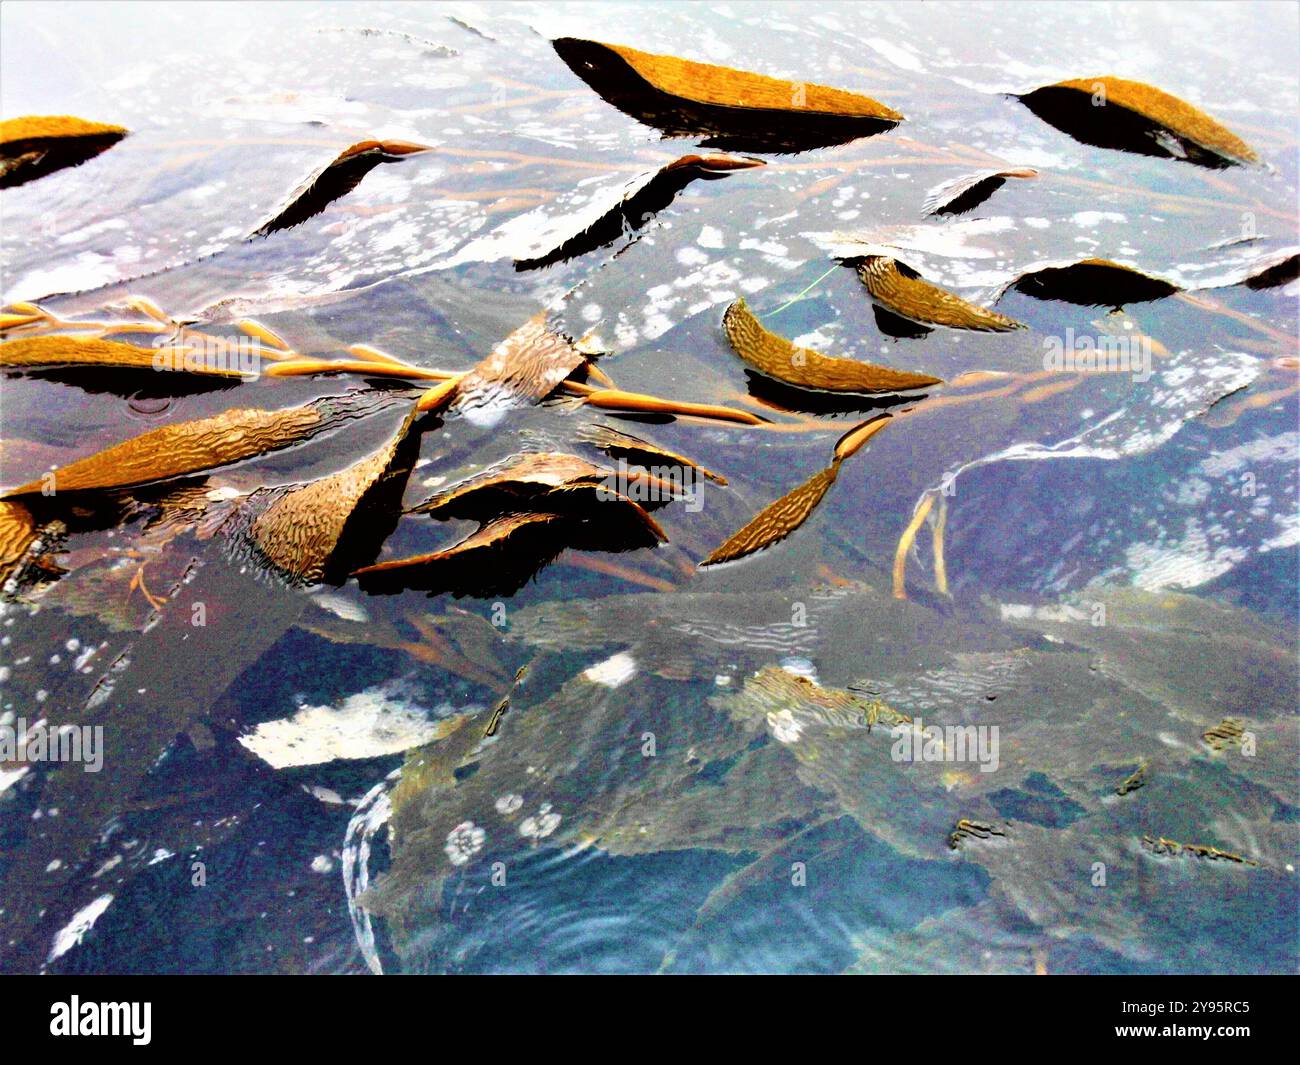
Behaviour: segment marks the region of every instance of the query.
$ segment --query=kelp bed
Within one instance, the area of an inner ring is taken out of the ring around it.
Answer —
[[[1010,53],[896,8],[871,28],[846,7],[807,20],[780,6],[735,15],[527,6],[411,16],[378,7],[299,8],[292,25],[213,29],[212,49],[233,56],[257,33],[257,78],[238,64],[203,87],[162,70],[111,115],[89,90],[51,90],[31,71],[22,101],[70,113],[0,122],[6,266],[0,366],[6,376],[0,550],[4,581],[3,724],[103,727],[103,772],[20,756],[0,762],[0,958],[5,969],[320,971],[1276,971],[1295,967],[1296,823],[1296,139],[1278,83],[1295,97],[1295,59],[1243,21],[1257,69],[1221,104],[1191,42],[1119,76],[1058,69],[1041,51],[1052,30],[1164,41],[1158,22],[1111,25],[1093,11],[1037,10],[1043,33],[1013,45],[1033,86],[992,86]],[[899,761],[894,746],[928,726],[993,726],[1001,740],[994,772],[935,745],[926,760]],[[1140,345],[1146,373],[1046,362],[1054,342],[1072,359],[1102,336]],[[772,55],[774,29],[807,46]],[[1197,42],[1195,10],[1175,38]]]

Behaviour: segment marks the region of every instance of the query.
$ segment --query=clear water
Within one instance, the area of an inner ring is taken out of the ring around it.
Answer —
[[[742,294],[770,328],[816,348],[940,376],[1039,372],[1052,337],[1144,334],[1160,344],[1150,375],[1071,374],[1069,388],[961,386],[931,394],[987,396],[928,407],[877,435],[793,537],[746,562],[698,573],[693,566],[762,507],[826,466],[835,440],[877,404],[820,404],[784,434],[680,419],[617,423],[725,474],[730,484],[657,512],[669,544],[620,556],[568,550],[513,595],[367,595],[357,587],[293,590],[226,556],[220,537],[149,546],[135,525],[71,537],[61,580],[4,607],[4,714],[106,729],[105,767],[0,764],[0,966],[7,971],[1290,971],[1295,967],[1297,471],[1296,288],[1231,285],[1255,261],[1297,244],[1297,8],[1285,5],[524,4],[7,5],[1,17],[2,116],[67,113],[128,126],[133,135],[92,161],[2,193],[3,297],[86,318],[134,293],[183,318],[228,300],[308,354],[365,343],[429,368],[465,370],[543,306],[575,337],[596,332],[619,388],[709,404],[788,401],[745,374],[719,328],[723,309]],[[513,268],[516,243],[690,150],[606,104],[555,55],[549,40],[568,34],[866,92],[908,116],[896,130],[690,185],[634,238],[534,272]],[[3,381],[3,483],[16,485],[138,432],[240,406],[284,407],[358,386],[344,377],[280,379],[162,399],[16,376]],[[1254,146],[1267,165],[1217,170],[1078,143],[1005,94],[1102,72],[1143,80],[1199,104]],[[830,269],[826,236],[924,224],[969,237],[957,256],[918,252],[927,276],[1030,326],[1013,334],[887,335],[852,269]],[[763,666],[787,666],[830,688],[865,690],[926,723],[996,726],[1000,768],[893,761],[890,733],[768,714],[748,685]],[[485,427],[454,417],[425,436],[408,503],[533,444],[573,449],[590,410],[547,403]],[[998,291],[1028,264],[1088,257],[1113,258],[1197,292],[1111,311]],[[306,176],[356,140],[411,139],[435,150],[378,168],[316,218],[263,240],[243,241]],[[242,491],[325,476],[370,454],[401,420],[396,409],[310,443],[219,471],[212,483]],[[1035,168],[953,225],[920,215],[927,189],[996,160]],[[893,597],[893,554],[914,509],[927,494],[944,502],[949,592],[936,591],[929,525],[906,563],[907,600]],[[446,546],[474,526],[408,516],[388,543],[387,558]],[[1244,721],[1257,753],[1209,750],[1200,735],[1228,716]],[[1216,847],[1258,863],[1151,854],[1143,836]],[[523,664],[531,666],[494,740],[468,744]],[[319,755],[285,755],[340,722],[361,730]],[[948,844],[962,818],[1006,833]],[[1121,797],[1114,788],[1146,760],[1147,784]],[[141,564],[160,611],[129,585]]]

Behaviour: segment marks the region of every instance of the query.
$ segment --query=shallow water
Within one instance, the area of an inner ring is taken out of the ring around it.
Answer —
[[[761,407],[804,432],[776,432],[693,420],[599,418],[569,402],[506,411],[499,421],[452,416],[423,436],[408,505],[531,445],[573,450],[588,422],[614,423],[725,474],[729,483],[655,512],[669,543],[620,555],[568,550],[517,591],[462,596],[285,587],[213,538],[141,539],[139,525],[74,534],[58,559],[71,573],[4,606],[4,714],[106,729],[103,772],[53,764],[0,764],[0,968],[19,971],[1281,971],[1295,966],[1297,467],[1296,288],[1239,285],[1249,266],[1297,244],[1297,9],[1283,4],[1153,5],[412,5],[30,6],[3,10],[1,115],[73,113],[134,131],[96,159],[2,193],[3,297],[86,319],[134,294],[227,334],[251,316],[311,355],[367,343],[422,367],[465,371],[542,307],[573,337],[595,334],[617,387],[681,400]],[[636,233],[543,270],[517,271],[512,260],[543,230],[700,145],[661,135],[606,103],[558,58],[549,40],[569,34],[865,92],[908,116],[897,129],[690,184]],[[849,461],[821,505],[790,539],[743,562],[698,572],[694,565],[765,505],[825,467],[838,436],[889,401],[794,396],[745,372],[721,332],[722,310],[742,295],[768,328],[820,350],[934,375],[1041,372],[1052,341],[1068,336],[1153,337],[1150,375],[1096,373],[930,390],[933,397],[985,395],[900,418]],[[180,396],[30,377],[5,378],[3,483],[14,486],[139,432],[240,406],[282,408],[363,385],[356,377],[271,378]],[[1258,150],[1264,165],[1218,169],[1080,144],[1005,94],[1103,71],[1148,82],[1202,106]],[[772,665],[875,696],[916,719],[999,728],[1000,768],[893,761],[889,727],[851,728],[754,693],[754,674]],[[1015,333],[885,333],[858,276],[829,256],[848,233],[897,244],[926,278],[1028,325]],[[1031,263],[1110,258],[1195,291],[1114,311],[1002,291]],[[218,471],[211,483],[232,491],[309,481],[364,459],[394,432],[407,394],[385,410],[316,440]],[[245,242],[304,178],[353,142],[409,139],[434,150],[379,167],[302,226]],[[928,189],[996,161],[1038,169],[954,222],[921,216]],[[474,528],[404,517],[383,557],[434,550]],[[894,552],[916,506],[938,501],[905,566],[907,600],[893,596]],[[1201,734],[1227,717],[1243,720],[1259,751],[1212,751]],[[1214,847],[1258,863],[1150,853],[1146,836]],[[521,665],[530,666],[494,739],[476,740]],[[937,589],[931,530],[941,512],[949,596]],[[962,818],[1004,833],[948,845]],[[1114,788],[1146,760],[1149,782],[1121,797]],[[130,584],[142,564],[157,610]]]

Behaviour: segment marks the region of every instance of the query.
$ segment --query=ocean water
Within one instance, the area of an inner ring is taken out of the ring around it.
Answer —
[[[371,374],[272,377],[194,388],[148,370],[7,374],[0,482],[15,487],[135,435],[244,408],[278,409],[360,392],[364,411],[299,444],[215,468],[194,485],[214,521],[168,521],[76,492],[2,606],[0,728],[83,729],[103,763],[0,757],[0,970],[18,972],[1280,972],[1296,968],[1298,448],[1297,8],[1286,4],[29,4],[0,12],[0,117],[69,114],[128,127],[131,135],[90,161],[0,192],[0,300],[34,304],[65,321],[147,321],[125,301],[143,296],[172,318],[229,339],[253,319],[311,358],[366,344],[424,369],[466,372],[535,314],[592,347],[619,390],[762,413],[768,425],[596,410],[570,398],[517,406],[485,401],[422,423],[403,492],[406,508],[529,449],[572,452],[597,462],[589,427],[613,425],[726,476],[653,511],[667,542],[639,547],[603,508],[570,540],[446,567],[427,587],[362,587],[350,567],[441,550],[476,530],[476,521],[393,511],[349,530],[372,547],[332,581],[288,582],[232,532],[249,493],[329,477],[379,451],[420,393]],[[906,116],[896,127],[813,147],[805,115],[770,115],[745,137],[672,135],[612,104],[568,65],[551,42],[573,36],[864,93]],[[1049,124],[1017,97],[1043,85],[1104,74],[1147,82],[1202,108],[1254,147],[1257,164],[1203,166],[1167,138],[1108,148]],[[829,396],[770,382],[736,358],[721,317],[742,296],[767,329],[816,350],[944,379],[907,396]],[[1025,325],[1012,333],[917,328],[879,311],[843,253],[883,247],[928,280]],[[893,415],[790,536],[745,560],[700,570],[697,564],[766,506],[826,468],[841,435],[882,411]],[[715,151],[765,163],[690,183],[615,224],[610,240],[534,270],[517,268],[676,158]],[[314,171],[361,140],[410,141],[430,150],[382,163],[301,225],[247,240]],[[1088,259],[1112,260],[1176,287],[1162,298],[1072,302],[1008,285],[1027,271]],[[1031,167],[960,217],[923,214],[929,190],[976,170]],[[1140,365],[1107,374],[1050,365],[1051,353],[1111,339]],[[972,729],[974,747],[958,758],[952,734],[927,758],[924,727]],[[1246,282],[1291,255],[1291,280]]]

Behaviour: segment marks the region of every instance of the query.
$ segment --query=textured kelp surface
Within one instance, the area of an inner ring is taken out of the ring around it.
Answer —
[[[1295,633],[1297,568],[1295,12],[1279,7],[1019,5],[972,22],[957,9],[532,5],[501,6],[267,5],[236,15],[152,8],[146,22],[89,6],[74,28],[34,6],[2,12],[0,117],[74,115],[131,131],[76,155],[24,143],[4,164],[3,207],[0,726],[103,727],[103,771],[0,752],[0,968],[6,971],[1273,972],[1294,969],[1297,826]],[[929,727],[998,729],[997,769],[957,750],[967,733],[929,737]],[[1150,360],[1117,372],[1085,356],[1114,340]],[[257,341],[257,360],[214,362],[204,353]]]

